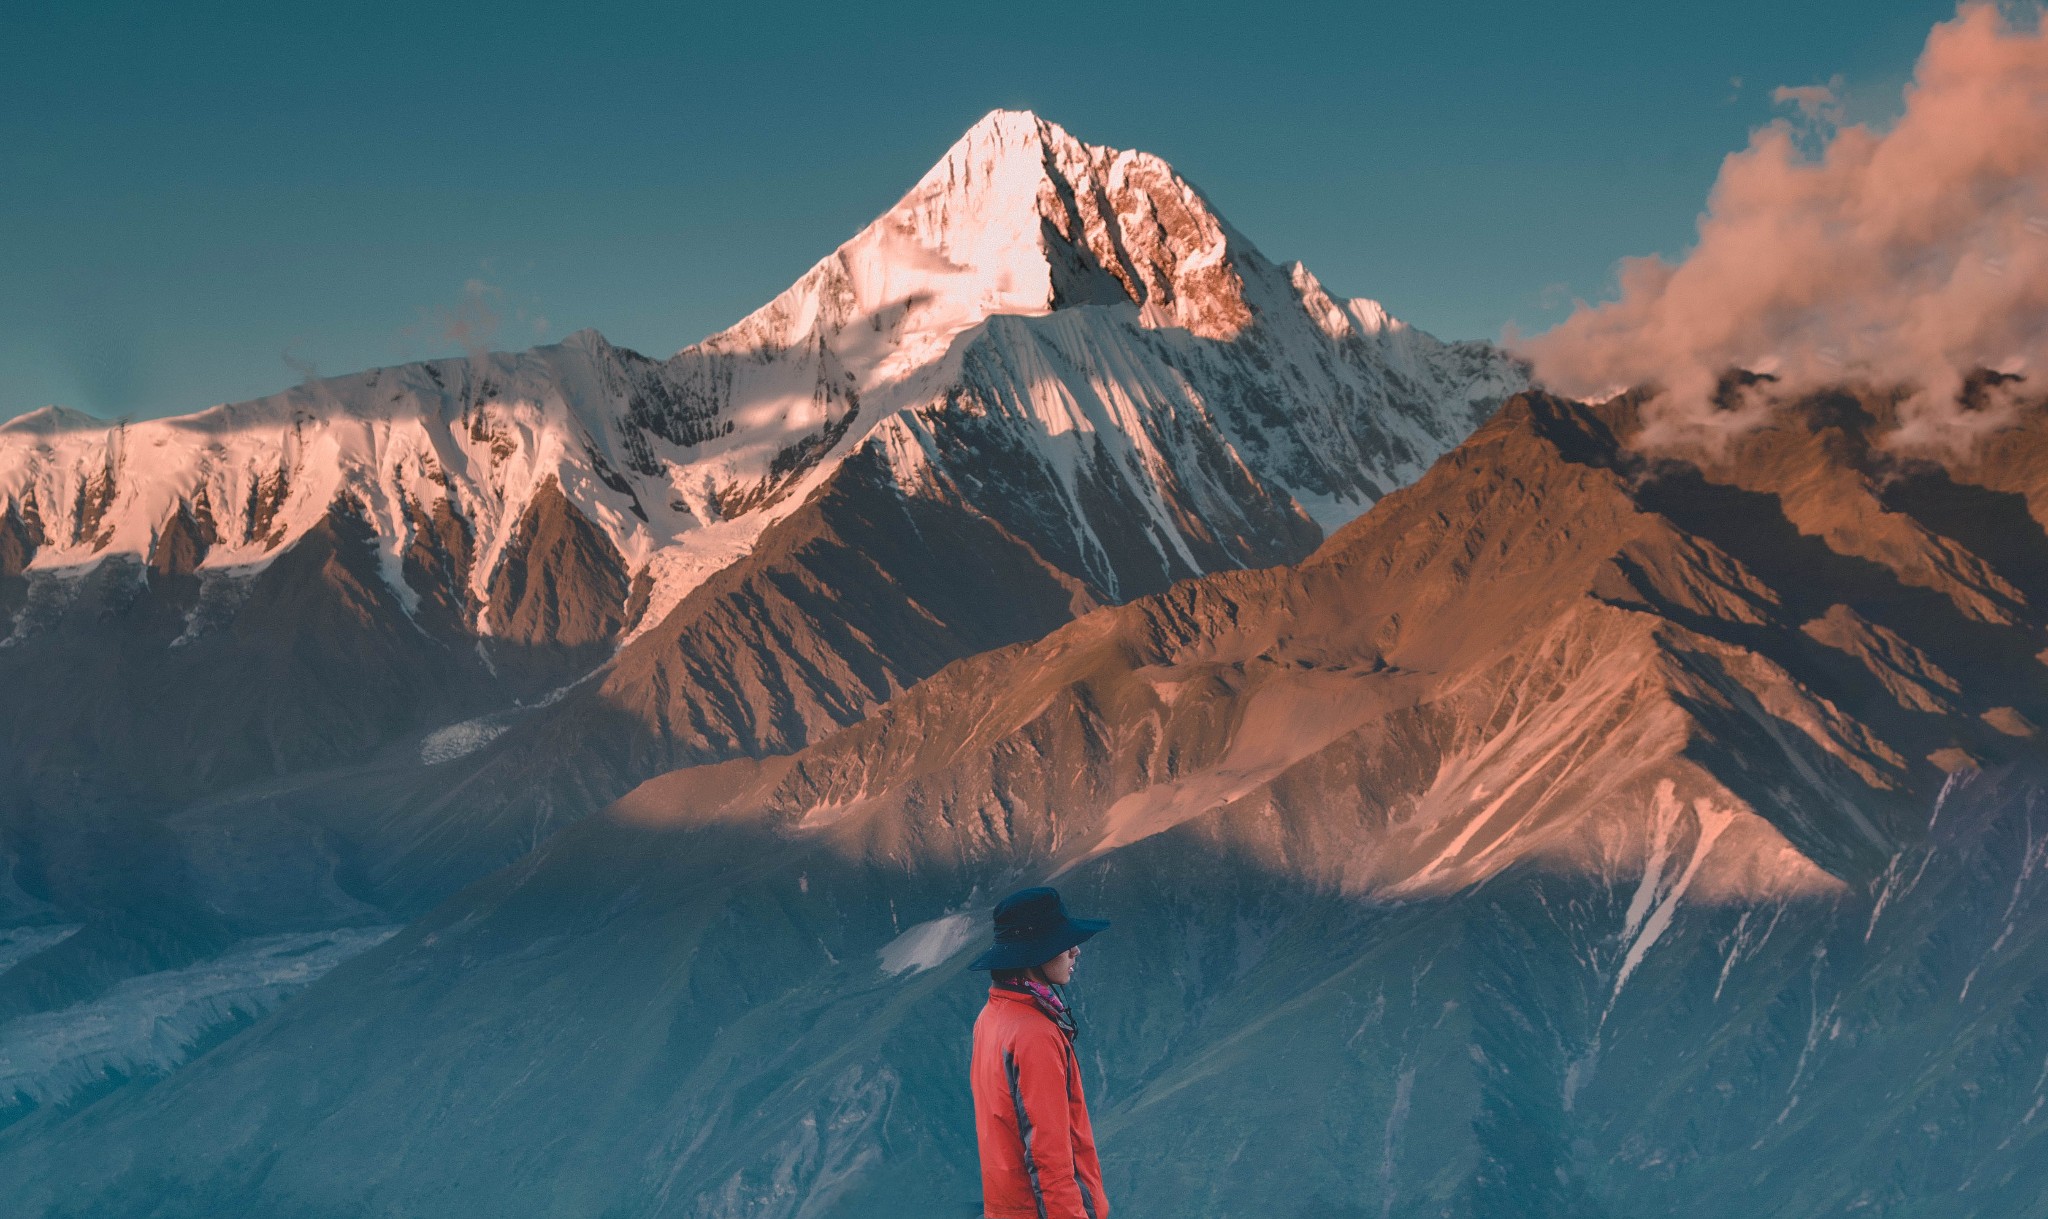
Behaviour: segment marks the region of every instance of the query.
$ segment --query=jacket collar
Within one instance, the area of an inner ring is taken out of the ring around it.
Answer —
[[[1035,1011],[1042,1011],[1034,999],[1030,994],[1006,988],[999,985],[991,985],[989,995],[991,1000],[1002,1000],[1022,1005]]]
[[[1032,993],[999,985],[991,985],[990,1000],[1003,999],[1029,1008],[1055,1026],[1070,1044],[1078,1034],[1078,1029],[1071,1009],[1062,1006],[1058,1011],[1051,1010]]]

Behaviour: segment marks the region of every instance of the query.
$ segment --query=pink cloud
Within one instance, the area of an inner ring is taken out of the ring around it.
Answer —
[[[1652,257],[1623,260],[1620,300],[1579,308],[1556,329],[1520,343],[1544,384],[1589,398],[1641,383],[1663,387],[1651,423],[1673,441],[1751,425],[1756,409],[1718,410],[1710,404],[1723,373],[1736,368],[1774,375],[1777,394],[1853,380],[1910,390],[1908,440],[1940,441],[1957,428],[1989,422],[1955,407],[1964,380],[1980,367],[2021,374],[2034,390],[2048,366],[2048,36],[2015,24],[1991,4],[1972,2],[1933,29],[1904,96],[1904,113],[1889,129],[1839,123],[1839,86],[1781,89],[1773,96],[1800,109],[1805,127],[1783,119],[1755,131],[1747,148],[1726,158],[1698,226],[1698,244],[1678,263]],[[1801,148],[1816,122],[1823,126],[1818,152]]]

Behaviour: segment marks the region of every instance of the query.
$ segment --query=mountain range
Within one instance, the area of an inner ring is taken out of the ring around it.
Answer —
[[[1083,954],[1080,1043],[1112,1197],[1128,1214],[1446,1215],[2029,1214],[2048,1191],[2034,1141],[2048,1086],[2037,804],[2048,552],[2038,488],[2048,411],[2037,406],[1994,447],[1966,455],[1896,451],[1893,397],[1837,391],[1801,400],[1717,457],[1643,453],[1637,395],[1591,406],[1528,393],[1296,565],[1205,576],[948,666],[852,726],[786,754],[691,767],[655,779],[453,899],[158,1085],[19,1120],[0,1139],[9,1195],[99,1213],[854,1215],[971,1213],[976,1179],[959,1056],[978,993],[963,975],[993,894],[1046,878],[1115,925]]]
[[[48,1082],[158,1072],[275,1000],[274,987],[214,993],[201,975],[269,936],[381,936],[652,776],[678,766],[785,753],[860,719],[953,660],[1038,636],[1079,615],[1201,573],[1294,560],[1460,439],[1527,375],[1521,363],[1482,343],[1445,344],[1393,320],[1373,301],[1332,299],[1303,267],[1271,263],[1158,158],[1088,145],[1030,114],[997,111],[974,126],[898,204],[746,320],[665,360],[647,359],[585,331],[557,346],[372,370],[178,418],[110,423],[52,407],[0,424],[0,890],[14,964],[0,975],[0,1019],[33,1020],[145,989],[178,1007],[173,1035],[47,1045],[11,1076],[21,1112],[82,1094]]]

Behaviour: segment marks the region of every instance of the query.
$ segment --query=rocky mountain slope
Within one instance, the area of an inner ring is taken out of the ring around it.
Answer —
[[[584,332],[557,346],[375,370],[181,418],[114,424],[47,409],[0,426],[0,927],[67,933],[0,974],[0,1020],[97,1001],[129,979],[190,969],[255,937],[381,927],[420,912],[654,774],[678,765],[787,752],[860,719],[951,660],[1042,635],[1078,614],[1208,571],[1290,562],[1455,442],[1524,376],[1520,365],[1485,344],[1444,344],[1392,320],[1372,301],[1334,301],[1303,268],[1269,262],[1158,158],[1088,145],[1032,115],[997,111],[971,129],[899,203],[749,319],[666,360],[649,360]]]
[[[44,1107],[0,1132],[0,1181],[45,1210],[168,1216],[227,1209],[471,1214],[762,1215],[968,1213],[975,1194],[960,1061],[978,989],[961,971],[992,898],[1018,883],[1054,877],[1078,907],[1118,920],[1083,956],[1081,1050],[1120,1214],[1467,1215],[2028,1214],[2048,1193],[2036,1142],[2046,1060],[2037,904],[2048,581],[2048,413],[2039,409],[1969,454],[1897,449],[1889,397],[1836,391],[1798,401],[1717,456],[1639,453],[1633,397],[1593,407],[1530,394],[1295,567],[1211,575],[946,667],[861,722],[788,755],[694,767],[658,779],[462,895],[167,1081],[67,1112]]]

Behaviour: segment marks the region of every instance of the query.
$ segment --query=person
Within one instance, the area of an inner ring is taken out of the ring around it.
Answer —
[[[994,907],[995,944],[969,966],[992,974],[988,1000],[974,1024],[971,1081],[983,1187],[983,1206],[986,1219],[1106,1219],[1110,1213],[1073,1045],[1078,1030],[1064,991],[1073,974],[1082,943],[1110,925],[1106,920],[1072,918],[1054,888],[1037,886],[1014,893]]]

